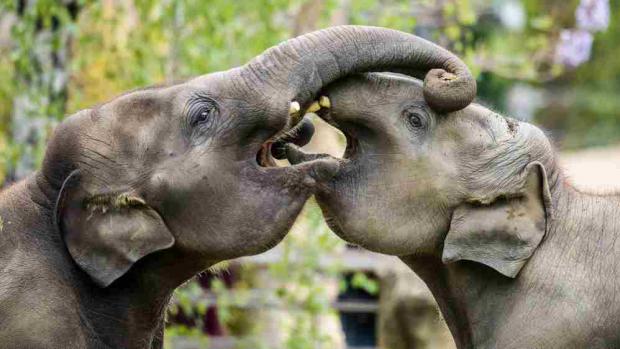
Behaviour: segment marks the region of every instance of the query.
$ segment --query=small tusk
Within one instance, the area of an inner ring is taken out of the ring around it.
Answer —
[[[321,96],[319,100],[319,104],[320,106],[328,109],[331,108],[331,103],[330,99],[326,96]]]
[[[301,109],[300,105],[297,101],[293,101],[290,103],[289,110],[289,115],[293,115],[299,113]]]
[[[308,113],[314,113],[321,109],[321,107],[318,101],[314,101],[307,110]]]

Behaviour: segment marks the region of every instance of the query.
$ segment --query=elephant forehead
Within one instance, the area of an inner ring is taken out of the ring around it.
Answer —
[[[133,91],[122,95],[103,105],[99,108],[101,117],[109,121],[119,121],[125,123],[133,123],[138,124],[164,113],[170,114],[173,110],[174,105],[178,104],[177,97],[183,90],[182,86],[177,85],[168,87],[164,86],[158,87],[150,87]]]
[[[329,93],[335,108],[342,106],[341,109],[354,110],[360,108],[367,108],[375,106],[381,107],[390,102],[400,102],[418,99],[423,99],[422,88],[422,83],[417,79],[394,73],[368,73],[370,74],[355,75],[351,76],[328,88]]]
[[[502,116],[486,108],[479,105],[472,104],[463,110],[452,114],[439,130],[438,138],[445,142],[453,142],[459,147],[465,150],[483,150],[487,148],[501,144],[512,139],[517,135],[520,124],[516,121]]]
[[[91,172],[92,181],[104,181],[110,183],[124,183],[141,174],[148,172],[159,164],[161,160],[180,151],[183,147],[183,139],[180,135],[178,121],[171,118],[163,111],[158,111],[156,107],[159,104],[149,99],[132,99],[126,101],[131,105],[120,106],[115,103],[82,113],[70,126],[72,130],[73,140],[70,158],[81,170]],[[137,109],[135,103],[146,103]],[[147,117],[139,114],[143,113],[152,113]]]

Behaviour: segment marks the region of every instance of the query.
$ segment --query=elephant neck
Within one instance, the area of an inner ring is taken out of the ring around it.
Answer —
[[[431,291],[450,330],[456,345],[459,349],[524,348],[536,347],[529,343],[521,342],[516,333],[523,333],[526,338],[534,338],[528,332],[527,326],[514,321],[529,317],[536,317],[540,315],[534,311],[530,314],[525,314],[510,308],[517,300],[527,292],[519,286],[515,287],[515,279],[508,278],[485,266],[466,260],[444,265],[439,257],[430,256],[409,256],[401,258],[427,285]],[[539,294],[534,295],[530,294],[534,298],[541,299]]]
[[[53,210],[55,206],[55,198],[58,192],[48,188],[43,181],[42,177],[37,171],[34,174],[6,188],[0,192],[0,218],[7,224],[3,228],[20,235],[28,235],[35,239],[35,234],[43,234],[49,232],[53,224]]]
[[[592,257],[605,257],[606,252],[611,252],[600,247],[613,247],[613,243],[620,232],[620,222],[617,218],[620,214],[620,192],[598,193],[591,193],[577,189],[570,184],[566,179],[552,191],[553,204],[552,219],[545,238],[547,244],[552,244],[559,251],[565,252],[576,247],[582,249],[590,247],[595,248],[589,251],[594,254],[599,252],[600,256],[588,256]]]
[[[164,250],[149,255],[135,263],[128,273],[124,275],[106,288],[100,288],[89,281],[89,302],[81,306],[91,313],[90,320],[99,336],[107,336],[106,329],[112,325],[122,330],[115,331],[104,341],[112,347],[135,348],[155,348],[162,347],[165,313],[175,289],[195,275],[211,266],[214,263],[205,263],[203,258],[196,256],[190,256],[174,250]]]
[[[100,288],[89,281],[83,279],[82,286],[78,287],[80,316],[88,338],[95,339],[99,343],[111,348],[161,348],[163,344],[163,338],[165,311],[175,288],[165,287],[156,284],[155,280],[148,282],[144,280],[120,280],[106,288]]]
[[[568,333],[562,338],[553,338],[559,345],[588,347],[587,343],[580,343],[585,338],[598,338],[605,343],[612,343],[620,339],[616,331],[609,330],[620,315],[620,307],[614,302],[617,286],[617,270],[620,266],[616,241],[620,233],[620,196],[615,194],[601,195],[580,192],[564,181],[552,188],[553,217],[548,224],[546,236],[516,278],[508,278],[493,270],[475,262],[465,261],[443,264],[439,256],[408,256],[400,258],[425,281],[435,298],[459,348],[528,347],[543,347],[551,337],[543,335],[548,332],[561,331]],[[569,324],[549,319],[549,313],[558,318],[576,319]],[[596,325],[589,320],[592,316],[596,318]]]
[[[458,293],[453,280],[450,275],[449,269],[442,264],[441,259],[431,256],[412,255],[400,258],[424,281],[431,291],[450,330],[456,345],[458,349],[471,348],[475,348],[474,343],[474,338],[479,331],[472,325],[470,309],[474,304],[468,304],[462,295]]]
[[[58,191],[47,186],[40,174],[36,173],[30,177],[0,192],[0,278],[7,287],[0,295],[6,305],[0,311],[0,317],[16,319],[3,324],[0,334],[5,330],[21,333],[21,326],[26,326],[30,334],[16,339],[15,347],[29,346],[37,338],[46,338],[48,344],[57,347],[161,348],[162,344],[166,308],[176,287],[212,264],[197,256],[188,256],[173,249],[154,253],[137,262],[128,273],[106,288],[99,287],[75,263],[68,252],[54,219],[55,199]],[[21,320],[17,321],[15,314],[22,314]]]
[[[205,263],[203,258],[196,256],[190,256],[174,250],[164,250],[149,255],[135,263],[128,272],[109,286],[105,288],[101,288],[94,283],[84,274],[77,289],[81,296],[80,308],[83,322],[88,324],[91,334],[103,343],[112,348],[161,348],[163,344],[163,339],[165,324],[165,313],[175,289],[199,272],[208,268],[212,263]]]

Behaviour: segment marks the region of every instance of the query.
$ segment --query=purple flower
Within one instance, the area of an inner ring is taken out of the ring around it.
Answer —
[[[556,61],[559,63],[572,68],[576,67],[587,61],[590,57],[593,40],[593,37],[591,33],[585,30],[580,29],[568,30],[561,30],[559,41],[556,47]]]
[[[577,27],[583,29],[593,32],[606,30],[608,28],[610,19],[610,9],[609,0],[582,0],[576,10],[575,15],[577,23]]]

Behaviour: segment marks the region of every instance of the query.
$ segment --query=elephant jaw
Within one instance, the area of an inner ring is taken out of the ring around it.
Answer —
[[[242,246],[228,255],[223,259],[235,258],[244,255],[251,255],[261,253],[273,247],[282,240],[289,231],[300,213],[309,197],[314,194],[339,171],[339,163],[330,159],[323,159],[285,167],[252,165],[243,168],[237,189],[241,204],[236,204],[234,211],[243,214],[246,227],[241,229],[246,237]]]

